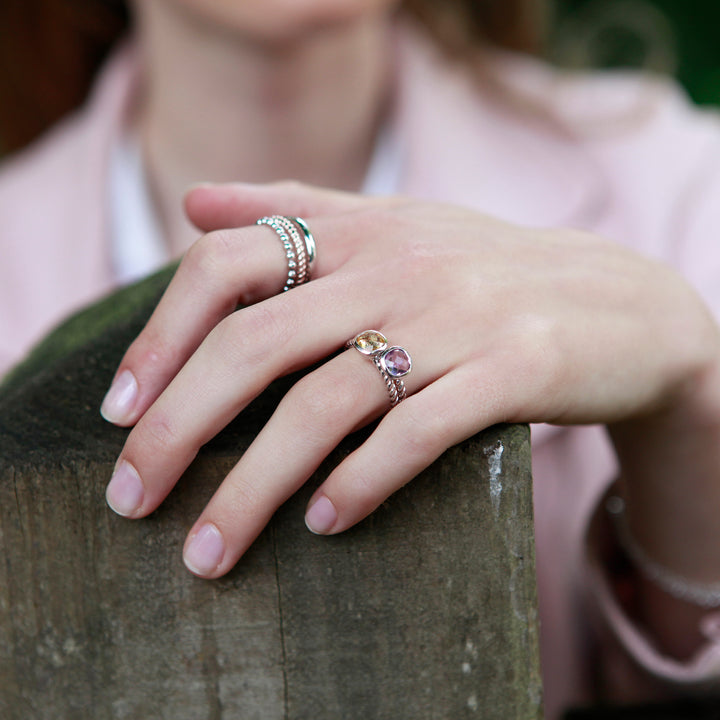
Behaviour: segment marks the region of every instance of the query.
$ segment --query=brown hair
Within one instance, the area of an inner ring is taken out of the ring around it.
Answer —
[[[405,0],[404,5],[407,10],[418,18],[446,51],[457,56],[471,56],[477,49],[479,45],[488,44],[507,49],[536,54],[544,49],[545,32],[548,5],[547,0]]]
[[[127,31],[129,14],[123,0],[0,0],[0,109],[0,150],[9,151],[22,147],[83,101],[96,71],[117,39]],[[525,52],[538,52],[543,44],[545,0],[405,0],[405,8],[425,25],[441,45],[454,55],[467,55],[482,42]]]

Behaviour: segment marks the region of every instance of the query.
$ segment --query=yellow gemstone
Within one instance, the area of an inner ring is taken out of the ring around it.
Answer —
[[[362,353],[368,355],[384,350],[387,346],[387,340],[383,334],[374,330],[369,330],[363,332],[356,336],[353,342],[356,349]]]

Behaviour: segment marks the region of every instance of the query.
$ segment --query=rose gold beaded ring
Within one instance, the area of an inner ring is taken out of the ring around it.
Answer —
[[[346,343],[347,347],[353,347],[362,354],[369,357],[377,368],[386,384],[390,398],[391,407],[395,407],[406,397],[407,391],[402,378],[410,373],[412,366],[411,356],[404,348],[397,346],[390,346],[386,337],[377,330],[367,330],[360,333]]]
[[[282,243],[287,261],[288,268],[286,281],[282,291],[285,292],[292,288],[303,284],[309,280],[312,267],[316,257],[316,245],[312,234],[306,222],[300,217],[274,215],[260,218],[256,221],[256,225],[267,225],[273,229]]]

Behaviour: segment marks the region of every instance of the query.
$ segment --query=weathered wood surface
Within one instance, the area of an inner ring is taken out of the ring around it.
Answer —
[[[303,511],[313,487],[367,435],[362,431],[343,442],[304,489],[279,510],[271,524],[229,576],[216,581],[197,580],[184,569],[180,552],[186,532],[216,486],[265,421],[294,378],[279,380],[202,452],[162,507],[147,519],[132,522],[115,516],[104,503],[104,489],[127,432],[102,422],[97,410],[123,350],[142,326],[168,277],[166,273],[122,292],[77,317],[49,338],[0,388],[0,717],[5,720],[107,718],[195,720],[354,719],[527,719],[541,717],[529,444],[527,427],[492,428],[454,448],[357,528],[333,538],[314,537],[304,526]]]

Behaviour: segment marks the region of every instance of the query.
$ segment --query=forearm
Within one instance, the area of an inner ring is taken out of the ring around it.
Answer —
[[[622,469],[620,488],[626,504],[627,528],[632,538],[647,556],[673,573],[695,583],[707,584],[720,582],[720,411],[720,362],[686,388],[677,401],[652,416],[615,425],[610,428]],[[703,639],[699,631],[699,621],[708,610],[673,597],[638,573],[638,621],[646,625],[664,652],[679,658],[687,658],[698,648]]]

